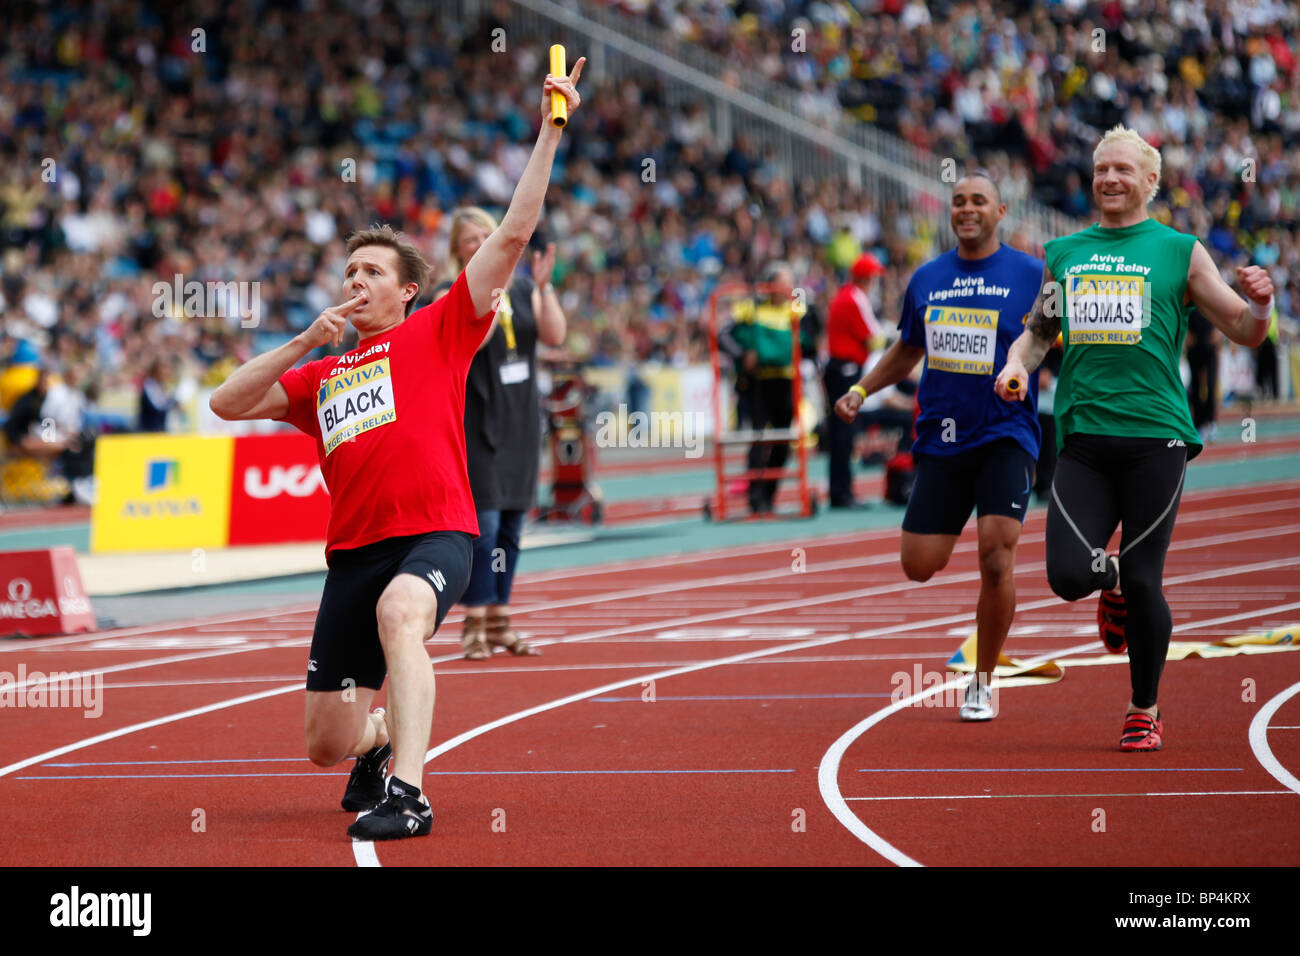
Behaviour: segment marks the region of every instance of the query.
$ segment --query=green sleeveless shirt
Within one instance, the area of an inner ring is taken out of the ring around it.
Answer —
[[[1061,324],[1066,349],[1055,395],[1058,451],[1071,432],[1180,440],[1187,444],[1189,460],[1201,451],[1201,440],[1193,424],[1179,368],[1191,305],[1184,302],[1191,254],[1197,239],[1149,219],[1123,228],[1103,228],[1096,224],[1080,232],[1045,243],[1045,263],[1059,285],[1064,311]]]

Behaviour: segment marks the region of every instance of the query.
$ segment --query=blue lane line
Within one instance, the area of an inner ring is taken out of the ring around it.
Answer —
[[[656,696],[653,702],[674,701],[731,701],[754,700],[802,700],[888,698],[892,697],[892,693],[878,693],[781,694],[763,695],[712,695],[690,696]],[[588,699],[594,702],[650,702],[639,696],[630,697],[595,697]]]
[[[344,772],[317,771],[311,772],[234,773],[224,774],[220,773],[202,774],[113,774],[91,775],[35,775],[13,776],[13,780],[61,780],[150,779],[203,778],[294,776],[344,776]]]
[[[521,775],[571,775],[730,774],[794,773],[794,769],[706,769],[702,770],[529,770],[507,771],[426,771],[425,776]],[[344,776],[343,772],[315,771],[311,772],[299,772],[183,774],[115,774],[93,775],[34,775],[14,776],[15,780],[149,779],[257,777],[282,776]]]
[[[878,768],[858,769],[862,773],[923,773],[936,772],[947,773],[1024,772],[1046,772],[1063,773],[1068,772],[1091,773],[1140,772],[1146,773],[1155,772],[1240,772],[1244,768],[1166,768],[1156,767],[1136,768],[1132,767],[1118,768],[1004,768],[904,768],[882,769]]]
[[[187,760],[156,760],[49,763],[40,764],[41,767],[68,767],[113,766],[163,765],[172,764],[228,763],[273,762],[303,762],[306,758],[302,756],[289,758],[199,758]]]

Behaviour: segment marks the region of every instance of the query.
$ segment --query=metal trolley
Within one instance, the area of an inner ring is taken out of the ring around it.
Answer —
[[[552,388],[549,396],[544,399],[547,427],[547,440],[552,456],[551,502],[540,506],[537,521],[544,522],[583,520],[595,525],[603,521],[603,505],[601,493],[593,480],[594,448],[587,422],[586,410],[593,391],[583,378],[581,365],[574,363],[557,363],[551,367]]]
[[[710,357],[713,373],[713,410],[716,435],[714,442],[715,489],[713,495],[702,504],[705,520],[728,520],[730,512],[748,511],[744,506],[729,505],[729,497],[739,497],[747,493],[749,480],[778,479],[790,474],[787,468],[749,469],[726,473],[726,450],[738,445],[796,443],[795,467],[798,481],[799,511],[794,516],[809,518],[816,514],[817,504],[808,480],[808,462],[807,433],[802,426],[800,416],[803,393],[801,364],[802,356],[799,325],[802,312],[792,298],[791,305],[793,418],[791,428],[726,431],[723,424],[728,421],[722,403],[723,368],[719,340],[719,306],[721,302],[774,294],[790,297],[791,290],[777,285],[733,283],[720,286],[710,295],[708,329]],[[734,490],[728,486],[733,481],[737,486]]]

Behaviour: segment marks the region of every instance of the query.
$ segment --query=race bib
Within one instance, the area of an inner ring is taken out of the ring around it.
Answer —
[[[1068,341],[1070,345],[1095,344],[1134,345],[1141,341],[1141,329],[1146,323],[1149,312],[1150,289],[1143,276],[1121,276],[1106,274],[1075,274],[1067,277],[1065,290],[1068,310]]]
[[[341,443],[354,438],[372,429],[396,421],[396,416],[390,372],[389,361],[386,357],[371,363],[334,375],[322,383],[318,390],[318,420],[326,454],[330,454]]]
[[[925,315],[925,330],[928,358],[929,369],[967,374],[989,375],[993,373],[999,312],[992,310],[939,306],[927,307]]]
[[[530,376],[528,360],[520,360],[503,364],[499,370],[502,385],[508,385],[526,381]]]

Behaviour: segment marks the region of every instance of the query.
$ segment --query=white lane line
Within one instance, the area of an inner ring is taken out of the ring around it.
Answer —
[[[848,747],[870,727],[909,705],[907,700],[885,708],[856,725],[839,738],[823,758],[819,771],[819,786],[824,800],[837,818],[857,837],[887,858],[901,866],[918,866],[922,865],[904,854],[873,831],[844,804],[838,785],[839,763]],[[951,680],[937,688],[931,688],[913,696],[909,701],[922,699],[970,678],[963,674],[963,678]],[[1219,619],[1220,622],[1258,616],[1272,612],[1272,607],[1244,612]],[[1064,651],[1045,654],[1026,662],[1026,666],[1065,656],[1081,648],[1075,648]],[[1235,572],[1224,570],[1209,572],[1211,576],[1222,574],[1227,575]],[[1082,647],[1101,648],[1097,642]],[[1198,625],[1189,625],[1182,630],[1194,630]],[[833,752],[833,767],[827,763]],[[1290,692],[1294,693],[1300,687],[1298,683]],[[1254,570],[1243,566],[1242,572]],[[1183,580],[1194,576],[1183,576]]]
[[[505,674],[527,675],[552,672],[588,671],[676,667],[691,663],[687,660],[649,662],[611,662],[584,664],[515,666],[443,669],[438,672],[438,677],[494,675]],[[948,641],[943,652],[916,652],[900,654],[879,654],[801,657],[788,658],[781,661],[754,661],[745,663],[766,664],[789,664],[879,661],[917,661],[941,657],[946,660],[950,655],[951,642]],[[104,690],[115,689],[248,683],[280,683],[294,679],[292,675],[276,675],[229,678],[187,679],[109,683],[104,684]],[[461,656],[457,655],[452,659],[459,660]],[[1030,653],[1027,649],[1020,653]]]
[[[616,690],[684,674],[773,655],[852,639],[852,635],[837,635],[797,642],[774,648],[768,648],[712,660],[707,660],[681,667],[641,674],[631,678],[606,684],[525,709],[473,728],[427,751],[425,764],[466,742],[496,729],[538,714]],[[366,844],[357,840],[352,846],[359,866],[379,865],[377,857],[371,862],[368,853],[364,858],[359,848]]]
[[[152,635],[162,632],[193,629],[199,625],[261,620],[286,611],[297,613],[298,609],[308,607],[304,605],[288,605],[290,606],[233,615],[198,617],[182,622],[162,623],[126,628],[119,628],[54,638],[23,639],[13,642],[0,642],[0,653],[42,649],[80,642],[89,642],[145,634]],[[309,611],[314,614],[316,606],[312,605]]]
[[[587,608],[604,603],[668,594],[679,595],[685,592],[719,587],[756,586],[771,580],[788,580],[792,572],[784,561],[776,568],[624,589],[595,596],[580,596],[525,605],[511,612],[518,619],[528,614],[573,607]],[[833,561],[824,561],[809,556],[804,574],[819,574],[847,570],[859,570],[869,566],[895,564],[899,560],[897,552],[852,557]],[[1239,514],[1254,515],[1265,511],[1282,510],[1300,505],[1300,498],[1258,506],[1236,506],[1179,517],[1182,524]],[[1249,539],[1256,536],[1268,537],[1300,531],[1300,526],[1288,526],[1284,528],[1271,528],[1182,542],[1184,546],[1198,542],[1215,544]],[[960,542],[954,549],[954,554],[973,553],[979,548],[977,541]],[[1024,534],[1019,541],[1020,545],[1040,543],[1045,539],[1045,533]],[[682,598],[697,604],[699,598]],[[755,552],[745,551],[746,557]]]
[[[1036,794],[970,794],[921,796],[917,795],[850,797],[844,799],[848,801],[911,801],[934,800],[1001,799],[1073,798],[1124,797],[1185,797],[1243,795],[1294,795],[1290,790],[1246,790],[1244,791],[1204,791],[1170,792]]]
[[[377,867],[381,865],[376,854],[373,842],[360,840],[353,838],[352,846],[355,859],[359,867]]]
[[[487,732],[536,714],[614,690],[676,675],[843,641],[866,638],[885,633],[894,633],[931,628],[974,619],[973,612],[964,613],[846,635],[824,637],[699,663],[682,668],[639,676],[572,695],[512,714],[472,729],[428,751],[425,762]],[[842,809],[837,811],[827,790],[823,776],[830,750],[819,768],[819,783],[824,801],[848,829],[883,855],[901,865],[920,865],[875,834],[844,804],[839,792],[837,778],[839,761],[855,729],[860,734],[876,719],[881,719],[910,702],[941,692],[947,688],[969,680],[969,675],[961,675],[937,687],[926,690],[869,718],[844,735],[832,747],[832,751],[843,741],[843,746],[835,756],[830,786]],[[1300,558],[1205,570],[1168,579],[1165,584],[1228,576],[1299,563]],[[1100,641],[1052,652],[1025,661],[1027,668],[1081,651],[1101,649]],[[358,840],[353,847],[359,865],[379,865],[377,858],[369,862],[374,846]],[[1054,597],[1020,607],[1018,611],[1061,603]],[[570,644],[593,638],[597,635],[571,639]],[[369,846],[370,850],[363,853],[359,846]],[[1259,612],[1248,612],[1243,618]]]
[[[16,692],[53,683],[61,684],[95,676],[162,665],[243,653],[272,646],[267,644],[252,646],[242,646],[144,660],[83,670],[53,671],[38,678],[31,678],[12,684],[0,684],[8,692]]]
[[[832,592],[800,599],[755,605],[747,609],[710,612],[677,619],[675,626],[680,627],[744,617],[758,617],[782,611],[891,594],[900,594],[980,580],[980,571],[962,574],[937,576],[926,582],[897,583],[848,591]],[[1171,585],[1235,575],[1260,570],[1271,570],[1300,564],[1300,556],[1213,569],[1166,578],[1164,584]],[[662,622],[652,621],[646,623],[597,631],[576,637],[534,641],[535,646],[543,646],[558,643],[572,644],[654,630],[665,629]],[[1192,550],[1201,545],[1209,546],[1224,543],[1225,535],[1182,542],[1182,550]],[[1018,605],[1016,613],[1061,604],[1061,600],[1054,595],[1041,601]],[[1285,528],[1264,530],[1257,537],[1268,537],[1296,533],[1300,526],[1289,526]],[[1018,571],[1027,573],[1045,570],[1045,561],[1019,566]],[[946,623],[964,622],[973,619],[973,615],[963,614]],[[1241,540],[1249,536],[1248,535],[1226,536],[1230,540]],[[871,635],[889,633],[888,629],[871,631]]]
[[[1297,601],[1234,614],[1212,619],[1184,624],[1174,628],[1174,634],[1178,635],[1187,631],[1195,630],[1241,619],[1245,617],[1254,617],[1294,610],[1300,608],[1300,601]]]
[[[239,697],[143,722],[66,745],[0,769],[0,778],[31,764],[138,731],[194,716],[302,689],[301,682]],[[815,639],[786,647],[771,648],[736,656],[734,660],[745,660],[861,637],[870,637],[888,630],[895,632],[910,631],[972,619],[973,615],[968,613],[885,629],[862,632],[858,635],[842,635]],[[1169,579],[1165,583],[1170,584],[1286,566],[1300,562],[1298,558],[1292,560],[1260,562],[1250,565],[1238,565],[1231,568],[1217,569]],[[368,844],[361,844],[370,850],[353,847],[359,863],[373,855],[373,848]],[[707,662],[689,668],[693,670],[732,662],[733,658],[725,658],[718,662]],[[1057,602],[1054,598],[1028,605],[1024,609],[1035,606],[1044,607]],[[140,629],[147,631],[184,629],[190,625]],[[459,654],[432,659],[431,663],[459,659]],[[245,620],[269,615],[264,613],[260,615],[236,616],[230,620]],[[1182,548],[1191,549],[1197,546],[1196,541],[1182,542]],[[618,687],[631,685],[651,676],[620,683]],[[593,696],[612,687],[603,687],[592,690],[588,696]],[[85,641],[86,637],[75,637],[61,640]],[[593,639],[599,635],[590,635],[574,641]],[[734,612],[714,617],[741,616]],[[681,619],[669,619],[665,623],[681,623]],[[276,609],[272,614],[285,613],[283,609]],[[824,601],[828,598],[823,596],[812,601]],[[1206,539],[1206,543],[1215,542],[1219,539]],[[644,630],[642,626],[630,630]],[[1069,651],[1057,652],[1058,656]],[[895,590],[907,590],[906,586]],[[102,635],[97,635],[95,639],[102,639]]]
[[[941,626],[957,619],[971,620],[974,616],[970,611],[945,617],[845,635],[833,635],[723,658],[703,661],[664,671],[642,675],[571,695],[512,714],[472,729],[427,751],[426,763],[467,741],[498,728],[536,714],[618,689],[699,670],[739,663],[813,647],[874,636],[884,632],[895,633]],[[1232,568],[1217,568],[1169,579],[1169,583],[1230,575],[1257,570],[1255,566],[1239,565]],[[1102,645],[1095,641],[1069,648],[1051,651],[1023,663],[1028,667],[1087,650],[1098,650]],[[960,675],[945,684],[921,692],[886,709],[880,719],[915,701],[939,693],[946,688],[969,680],[969,675]],[[1060,603],[1059,599],[1052,597],[1017,610]],[[1266,609],[1232,616],[1238,618],[1267,613]],[[1259,562],[1271,568],[1277,562]],[[1283,563],[1300,563],[1300,557]],[[871,723],[864,722],[865,726],[860,725],[864,731]],[[590,638],[576,638],[574,642]]]
[[[0,777],[6,776],[18,770],[55,757],[136,732],[191,717],[303,689],[302,681],[290,685],[271,689],[145,721],[74,742],[0,768]]]
[[[0,643],[0,653],[26,649],[40,649],[72,643],[106,640],[140,634],[148,634],[244,621],[271,620],[302,613],[314,617],[316,606],[297,604],[238,615],[200,618],[195,622],[145,626],[58,638],[30,640],[13,646]],[[792,572],[784,566],[769,571],[723,576],[668,585],[655,585],[557,601],[544,601],[515,608],[516,616],[568,607],[737,584],[784,576]],[[1277,500],[1246,505],[1233,505],[1179,515],[1179,524],[1288,509],[1300,503],[1299,498]],[[807,573],[819,573],[897,562],[897,554],[891,551],[881,555],[868,555],[832,562],[813,562]],[[696,554],[707,554],[712,559],[785,551],[790,542],[801,540],[796,536],[787,541],[756,549],[745,544]],[[897,527],[820,538],[814,547],[844,543],[867,542],[896,535]],[[681,564],[691,556],[676,555],[667,557],[607,565],[603,569],[638,569]],[[1247,539],[1260,535],[1242,533],[1174,543],[1169,550],[1182,549],[1203,542],[1208,544]],[[536,575],[521,575],[519,584],[546,580],[543,574],[572,579],[574,568]],[[1021,536],[1020,545],[1039,543],[1044,539],[1043,531]],[[958,554],[976,550],[977,542],[961,542],[953,551]],[[446,623],[463,621],[463,613],[452,612]],[[1289,529],[1270,529],[1261,536],[1288,533]],[[1293,484],[1281,482],[1278,487],[1293,490]],[[977,574],[962,580],[978,580]]]
[[[131,733],[216,710],[303,688],[301,682],[154,719],[73,743],[0,769],[0,777],[39,761]],[[798,644],[766,649],[737,656],[735,660],[747,660],[845,640],[868,639],[886,634],[894,635],[905,632],[971,621],[975,615],[967,612],[914,623],[867,630],[852,634],[817,638]],[[1299,558],[1212,569],[1167,579],[1166,585],[1210,578],[1217,578],[1300,563]],[[636,626],[624,630],[637,631],[657,626],[679,626],[688,621],[669,618],[660,624]],[[1059,600],[1054,597],[1021,606],[1018,610],[1024,611],[1058,604]],[[430,659],[432,663],[460,660],[459,653]],[[705,616],[710,619],[740,616],[740,611]],[[571,643],[594,639],[605,635],[599,633],[571,639]],[[787,602],[795,605],[829,600],[829,595],[803,602]],[[1238,616],[1245,617],[1267,612],[1251,611]],[[937,582],[933,579],[918,587],[927,587]],[[590,693],[592,697],[608,688],[600,688]],[[1068,652],[1045,655],[1048,659]],[[724,658],[729,664],[733,658]]]
[[[574,637],[544,638],[534,642],[538,647],[556,644],[573,644],[655,630],[748,617],[811,606],[948,586],[952,584],[979,581],[980,573],[976,571],[960,575],[938,576],[922,583],[890,584],[848,591],[833,592],[815,596],[668,619],[660,618],[642,624],[601,629]],[[1192,573],[1165,579],[1165,586],[1299,564],[1299,557]],[[1254,537],[1268,537],[1300,531],[1300,526],[1287,526],[1234,535],[1220,535],[1188,540],[1172,546],[1170,550],[1186,550]],[[1052,597],[1020,605],[1017,613],[1059,605],[1059,599]],[[908,628],[886,628],[862,632],[861,638],[868,639],[890,636]],[[268,643],[256,643],[243,647],[222,650],[230,655],[265,648]],[[1021,565],[1020,572],[1034,572],[1045,568],[1045,562]],[[118,672],[154,665],[142,663],[115,665]],[[1216,623],[1269,611],[1265,610],[1217,619],[1208,623]],[[970,615],[959,613],[953,622],[968,622]],[[459,655],[453,654],[440,659],[446,661],[459,659]],[[156,663],[165,663],[165,659],[157,659]]]
[[[866,730],[895,713],[927,698],[966,684],[970,679],[970,675],[961,675],[934,687],[930,687],[878,710],[843,733],[824,754],[818,768],[818,787],[823,800],[834,816],[855,836],[882,856],[901,867],[918,867],[923,865],[900,851],[869,828],[848,806],[841,794],[838,783],[839,768],[844,753]],[[1102,646],[1099,640],[1074,647],[1061,652],[1030,659],[1025,666],[1032,666],[1073,653],[1098,649]]]
[[[1300,793],[1300,781],[1281,764],[1272,752],[1267,740],[1268,723],[1277,710],[1291,698],[1300,692],[1300,682],[1297,682],[1273,697],[1263,705],[1252,720],[1248,732],[1249,743],[1256,758],[1268,773],[1293,792]]]

